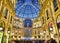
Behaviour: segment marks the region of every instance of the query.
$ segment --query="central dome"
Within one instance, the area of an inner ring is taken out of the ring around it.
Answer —
[[[29,18],[29,19],[38,17],[39,16],[40,8],[39,3],[38,5],[38,0],[32,0],[34,1],[30,0],[18,0],[16,6],[15,11],[16,9],[16,15],[22,18]]]

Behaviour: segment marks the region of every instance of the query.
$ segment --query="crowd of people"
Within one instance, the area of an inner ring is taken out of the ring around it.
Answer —
[[[58,42],[54,39],[52,38],[49,40],[34,40],[34,42],[33,41],[29,42],[21,42],[16,40],[12,40],[11,43],[57,43]]]

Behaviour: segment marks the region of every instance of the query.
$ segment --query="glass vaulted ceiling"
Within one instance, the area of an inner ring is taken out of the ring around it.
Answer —
[[[35,18],[39,16],[40,8],[38,1],[39,0],[17,0],[16,9],[15,7],[16,13],[16,15],[20,17],[21,18],[31,18],[29,19],[34,18]]]

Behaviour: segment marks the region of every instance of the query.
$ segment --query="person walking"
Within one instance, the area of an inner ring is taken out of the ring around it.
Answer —
[[[16,43],[13,39],[11,42],[12,43]]]
[[[55,39],[51,38],[51,43],[57,43]]]

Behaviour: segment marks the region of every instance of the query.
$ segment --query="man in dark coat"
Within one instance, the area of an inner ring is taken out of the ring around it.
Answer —
[[[56,40],[55,41],[52,37],[51,39],[51,43],[57,43]]]

